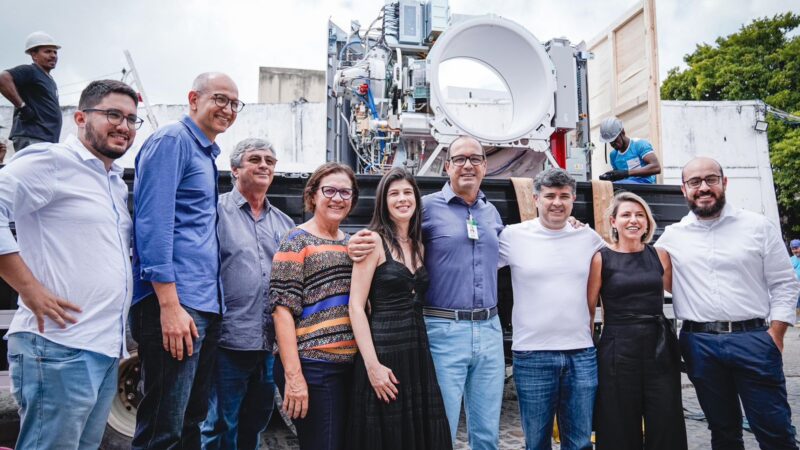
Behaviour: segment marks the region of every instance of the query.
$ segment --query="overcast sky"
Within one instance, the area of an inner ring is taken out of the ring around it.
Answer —
[[[134,0],[125,2],[98,0],[0,0],[0,70],[31,61],[23,52],[24,39],[31,31],[44,30],[51,34],[62,47],[58,67],[52,73],[59,86],[62,105],[76,104],[80,91],[90,79],[120,77],[122,68],[126,66],[123,50],[130,49],[151,103],[184,103],[191,81],[199,73],[215,69],[229,73],[238,84],[241,99],[246,102],[257,102],[259,66],[325,69],[327,19],[331,19],[341,27],[347,29],[351,19],[359,20],[365,28],[377,15],[384,0],[295,0],[291,1],[219,0]],[[793,10],[800,11],[800,0],[656,0],[661,80],[670,67],[683,66],[682,56],[693,51],[697,43],[712,43],[717,36],[731,34],[753,19]],[[638,2],[634,0],[450,0],[451,13],[470,14],[494,13],[526,26],[541,42],[556,37],[566,37],[575,43],[590,40]],[[9,104],[3,97],[0,104]]]

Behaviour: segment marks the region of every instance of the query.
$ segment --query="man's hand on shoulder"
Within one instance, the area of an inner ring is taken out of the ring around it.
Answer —
[[[349,241],[347,249],[349,257],[356,263],[362,261],[373,251],[374,251],[380,241],[378,234],[367,229],[363,229],[353,235]]]
[[[575,229],[580,229],[584,227],[586,225],[578,220],[573,216],[569,216],[567,220],[568,223]]]

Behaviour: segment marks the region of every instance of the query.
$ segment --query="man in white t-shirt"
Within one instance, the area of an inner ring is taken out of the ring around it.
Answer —
[[[576,181],[564,169],[550,169],[539,174],[534,180],[534,192],[539,218],[506,227],[500,235],[500,267],[510,265],[514,298],[512,315],[513,333],[513,367],[527,449],[550,449],[554,415],[558,415],[563,449],[591,449],[592,414],[597,384],[596,354],[592,338],[593,312],[587,297],[587,286],[591,260],[594,254],[605,245],[602,238],[588,226],[576,229],[567,224],[575,198]]]

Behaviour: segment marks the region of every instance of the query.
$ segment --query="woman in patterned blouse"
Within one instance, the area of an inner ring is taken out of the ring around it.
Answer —
[[[274,377],[284,396],[283,409],[295,421],[301,450],[337,450],[343,448],[349,386],[351,382],[352,363],[357,350],[348,313],[349,296],[352,265],[346,250],[349,236],[338,227],[357,203],[358,191],[354,174],[349,167],[336,163],[326,163],[316,170],[309,179],[304,191],[305,210],[314,214],[311,219],[288,232],[273,260],[270,285],[270,302],[280,358],[275,361]]]

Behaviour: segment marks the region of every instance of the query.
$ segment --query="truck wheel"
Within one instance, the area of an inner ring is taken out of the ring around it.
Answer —
[[[131,442],[135,429],[137,407],[142,398],[140,382],[140,367],[138,355],[134,351],[129,358],[120,362],[117,392],[113,400],[101,448],[108,450],[126,449],[130,448]]]

